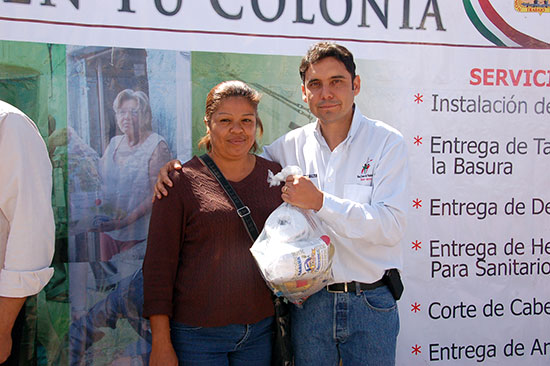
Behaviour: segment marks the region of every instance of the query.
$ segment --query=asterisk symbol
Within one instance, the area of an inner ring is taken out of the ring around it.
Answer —
[[[418,199],[413,200],[413,207],[417,209],[421,207],[422,207],[422,200],[421,200],[417,198]]]
[[[418,146],[422,144],[422,137],[421,137],[417,135],[418,136],[414,137],[414,144]]]
[[[416,301],[414,304],[411,304],[412,307],[411,311],[415,312],[415,313],[419,311],[420,311],[420,303],[419,305]]]
[[[415,353],[413,354],[417,355],[422,352],[420,350],[421,346],[419,346],[415,344],[416,345],[412,347],[413,349],[414,350],[410,353]]]
[[[423,95],[419,93],[418,93],[414,96],[415,98],[415,102],[418,104],[423,102],[422,97],[423,99]]]
[[[418,249],[421,249],[421,244],[422,242],[417,241],[419,240],[415,240],[415,241],[411,243],[413,244],[412,249],[415,249],[416,252]]]

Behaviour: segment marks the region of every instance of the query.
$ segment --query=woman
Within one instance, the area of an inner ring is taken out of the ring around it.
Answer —
[[[187,364],[216,365],[269,365],[271,356],[271,339],[273,316],[273,304],[270,292],[260,274],[249,250],[252,242],[230,199],[208,169],[196,156],[184,165],[182,170],[171,174],[173,186],[168,197],[154,202],[144,266],[144,316],[150,318],[153,339],[150,366]],[[271,212],[282,202],[279,188],[269,188],[266,181],[268,169],[275,172],[281,170],[279,165],[252,154],[257,148],[256,135],[262,133],[262,125],[257,110],[260,97],[256,91],[241,81],[226,81],[212,88],[207,97],[204,120],[207,132],[198,145],[203,146],[249,209],[259,231]]]
[[[100,162],[100,173],[103,179],[103,195],[100,208],[103,214],[110,219],[99,224],[97,230],[101,232],[100,237],[100,253],[101,261],[107,261],[114,255],[130,248],[141,242],[145,241],[149,224],[149,214],[152,206],[150,198],[152,194],[152,188],[157,174],[161,166],[171,158],[167,143],[162,136],[152,132],[152,114],[147,95],[141,91],[134,91],[130,89],[125,89],[118,94],[114,101],[113,106],[116,116],[117,126],[123,134],[114,136],[107,147]]]
[[[102,193],[99,208],[105,220],[92,229],[100,232],[100,261],[89,262],[97,284],[104,288],[112,288],[108,295],[88,309],[86,292],[87,263],[71,263],[71,315],[73,319],[70,328],[69,346],[70,356],[70,365],[78,365],[84,356],[87,349],[104,336],[106,327],[115,328],[117,321],[124,317],[142,339],[131,346],[122,345],[128,349],[133,348],[132,353],[145,357],[148,353],[150,336],[147,322],[141,316],[143,298],[142,289],[141,259],[144,255],[151,208],[152,187],[160,167],[171,158],[167,143],[160,135],[152,132],[152,115],[148,97],[144,92],[125,89],[118,94],[113,103],[118,128],[122,134],[114,135],[99,162],[99,173],[102,179]],[[126,251],[129,259],[121,260],[113,255]]]

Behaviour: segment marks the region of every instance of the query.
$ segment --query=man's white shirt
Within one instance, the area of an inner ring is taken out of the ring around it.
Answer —
[[[324,194],[323,206],[317,213],[336,248],[332,265],[335,283],[355,281],[371,283],[381,279],[386,268],[402,268],[402,251],[400,243],[406,223],[406,213],[409,205],[407,192],[408,170],[408,161],[405,143],[402,136],[397,130],[382,122],[368,119],[356,108],[347,138],[331,151],[321,133],[318,123],[311,123],[298,129],[291,131],[264,148],[265,157],[284,166],[298,165]]]
[[[47,283],[53,275],[53,268],[49,268],[54,253],[55,233],[55,225],[51,203],[52,181],[52,168],[48,155],[46,146],[35,125],[29,118],[13,106],[0,101],[0,297],[24,297],[38,293]]]

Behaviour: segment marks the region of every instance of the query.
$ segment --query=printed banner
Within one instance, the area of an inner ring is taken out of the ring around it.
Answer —
[[[224,80],[241,79],[263,94],[259,109],[264,126],[262,146],[293,129],[316,121],[302,99],[298,65],[310,44],[325,39],[341,42],[354,53],[362,85],[356,102],[363,113],[399,129],[407,142],[410,159],[410,203],[408,228],[402,241],[405,291],[398,304],[401,323],[397,352],[397,365],[547,365],[550,361],[550,289],[547,284],[550,274],[550,194],[548,189],[550,152],[550,60],[549,5],[547,1],[491,0],[236,1],[130,0],[3,0],[0,4],[0,98],[19,107],[36,122],[47,144],[54,169],[53,205],[57,223],[55,275],[44,291],[28,302],[25,359],[40,365],[147,365],[152,336],[148,322],[141,317],[143,296],[141,266],[145,250],[153,181],[160,166],[173,157],[185,161],[199,152],[196,144],[205,132],[203,120],[205,97],[211,87]]]

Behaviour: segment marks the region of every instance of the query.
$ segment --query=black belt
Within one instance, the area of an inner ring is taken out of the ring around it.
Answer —
[[[359,291],[372,290],[381,286],[385,285],[383,278],[379,280],[370,284],[366,283],[356,282],[357,281],[342,283],[337,283],[331,284],[326,287],[327,291],[333,293],[339,293],[356,292],[358,287]]]

